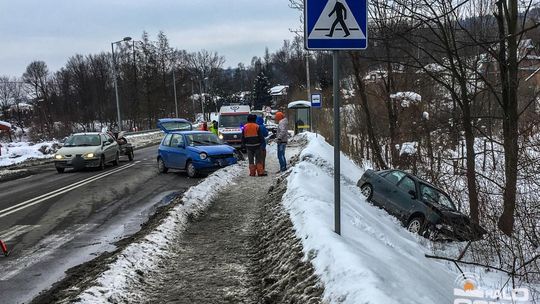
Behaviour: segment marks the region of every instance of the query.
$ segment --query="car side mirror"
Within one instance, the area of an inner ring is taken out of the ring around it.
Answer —
[[[109,137],[108,142],[112,144],[114,141],[111,137],[110,139]]]
[[[413,199],[416,199],[416,192],[414,190],[410,190],[409,189],[408,194],[410,194]]]
[[[179,143],[178,146],[180,148],[185,148],[185,143]]]

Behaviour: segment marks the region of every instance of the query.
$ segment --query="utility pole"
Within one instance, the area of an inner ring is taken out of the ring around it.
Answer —
[[[178,118],[178,107],[177,98],[176,83],[175,74],[175,70],[174,67],[172,71],[173,81],[174,98],[175,104],[175,110],[176,118]]]

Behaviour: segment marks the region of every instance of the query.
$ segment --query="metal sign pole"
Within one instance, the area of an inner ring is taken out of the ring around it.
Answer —
[[[341,235],[341,219],[340,196],[340,98],[339,87],[340,89],[339,80],[339,51],[335,50],[333,52],[333,94],[334,116],[334,190],[335,224],[335,233]]]

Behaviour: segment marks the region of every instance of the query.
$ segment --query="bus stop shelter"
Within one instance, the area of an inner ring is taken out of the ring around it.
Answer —
[[[307,131],[311,131],[311,102],[303,100],[299,100],[297,101],[293,101],[288,104],[289,114],[293,116],[289,120],[294,122],[294,130],[295,134],[301,133]]]

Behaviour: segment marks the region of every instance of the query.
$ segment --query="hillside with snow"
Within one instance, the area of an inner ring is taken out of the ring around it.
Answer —
[[[366,201],[356,183],[369,164],[364,164],[364,168],[358,166],[342,153],[341,160],[341,224],[341,236],[334,233],[333,159],[333,148],[321,137],[311,133],[301,135],[308,141],[306,148],[300,153],[299,162],[294,167],[288,178],[287,191],[283,197],[283,204],[290,214],[298,238],[302,240],[305,255],[311,257],[315,270],[325,287],[324,299],[332,303],[454,303],[454,288],[462,288],[460,284],[462,276],[459,270],[454,264],[426,258],[424,254],[431,254],[436,250],[438,254],[456,258],[458,252],[465,244],[456,243],[446,244],[437,244],[408,232],[398,220]],[[474,277],[479,287],[487,288],[502,289],[509,277],[503,273],[493,272],[481,267],[467,267],[461,266],[462,270]],[[497,303],[509,303],[504,301]]]

